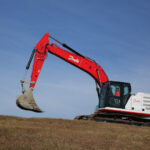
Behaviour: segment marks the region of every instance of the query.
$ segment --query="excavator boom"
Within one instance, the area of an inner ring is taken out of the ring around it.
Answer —
[[[33,57],[34,57],[33,68],[32,67],[31,79],[29,89],[24,89],[24,85],[23,84],[27,81],[22,81],[23,93],[22,91],[23,94],[17,98],[17,102],[16,102],[19,107],[26,110],[29,110],[37,112],[42,112],[37,105],[33,97],[32,92],[35,86],[41,70],[46,57],[48,53],[50,53],[58,57],[67,62],[80,69],[92,76],[96,82],[96,84],[100,87],[109,80],[106,74],[100,65],[99,65],[94,61],[89,58],[82,55],[71,48],[65,44],[62,43],[53,38],[56,41],[64,47],[70,50],[71,52],[68,51],[59,47],[55,44],[53,43],[49,43],[49,37],[51,37],[48,32],[43,37],[37,44],[34,48],[28,63],[26,67],[26,70],[28,70]]]
[[[56,56],[57,56],[67,62],[73,65],[86,72],[93,77],[100,86],[104,83],[108,81],[108,78],[106,74],[102,68],[101,66],[100,66],[94,61],[78,53],[78,54],[73,53],[65,50],[59,47],[55,44],[54,43],[50,44],[48,39],[49,35],[47,32],[44,36],[36,46],[35,45],[36,52],[34,60],[32,72],[31,77],[31,81],[34,82],[35,82],[33,85],[31,82],[30,87],[34,88],[34,87],[40,72],[45,59],[48,52]]]

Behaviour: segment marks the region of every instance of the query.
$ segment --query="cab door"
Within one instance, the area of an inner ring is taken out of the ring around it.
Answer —
[[[118,84],[110,84],[109,88],[109,92],[107,102],[107,107],[122,108],[122,101],[121,97],[122,93],[122,89],[120,85]]]

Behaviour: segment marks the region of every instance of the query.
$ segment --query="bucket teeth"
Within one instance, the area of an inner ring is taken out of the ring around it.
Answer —
[[[34,100],[32,92],[33,90],[34,89],[30,88],[26,90],[25,91],[25,92],[17,98],[16,103],[19,108],[26,110],[28,110],[36,112],[42,112],[42,111],[37,105],[35,102],[35,100]]]

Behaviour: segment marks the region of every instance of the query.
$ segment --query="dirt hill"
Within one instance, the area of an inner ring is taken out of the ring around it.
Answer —
[[[133,126],[126,125],[109,123],[89,121],[67,120],[59,119],[37,118],[23,118],[7,116],[0,116],[0,150],[150,150],[150,127],[140,127],[132,125]]]

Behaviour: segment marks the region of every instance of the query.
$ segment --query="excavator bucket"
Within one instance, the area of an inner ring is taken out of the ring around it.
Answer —
[[[35,100],[34,100],[32,92],[33,90],[34,89],[30,88],[26,90],[25,90],[22,95],[19,96],[16,101],[17,106],[22,109],[27,110],[33,111],[36,112],[42,112],[42,111],[37,105],[35,102]]]

